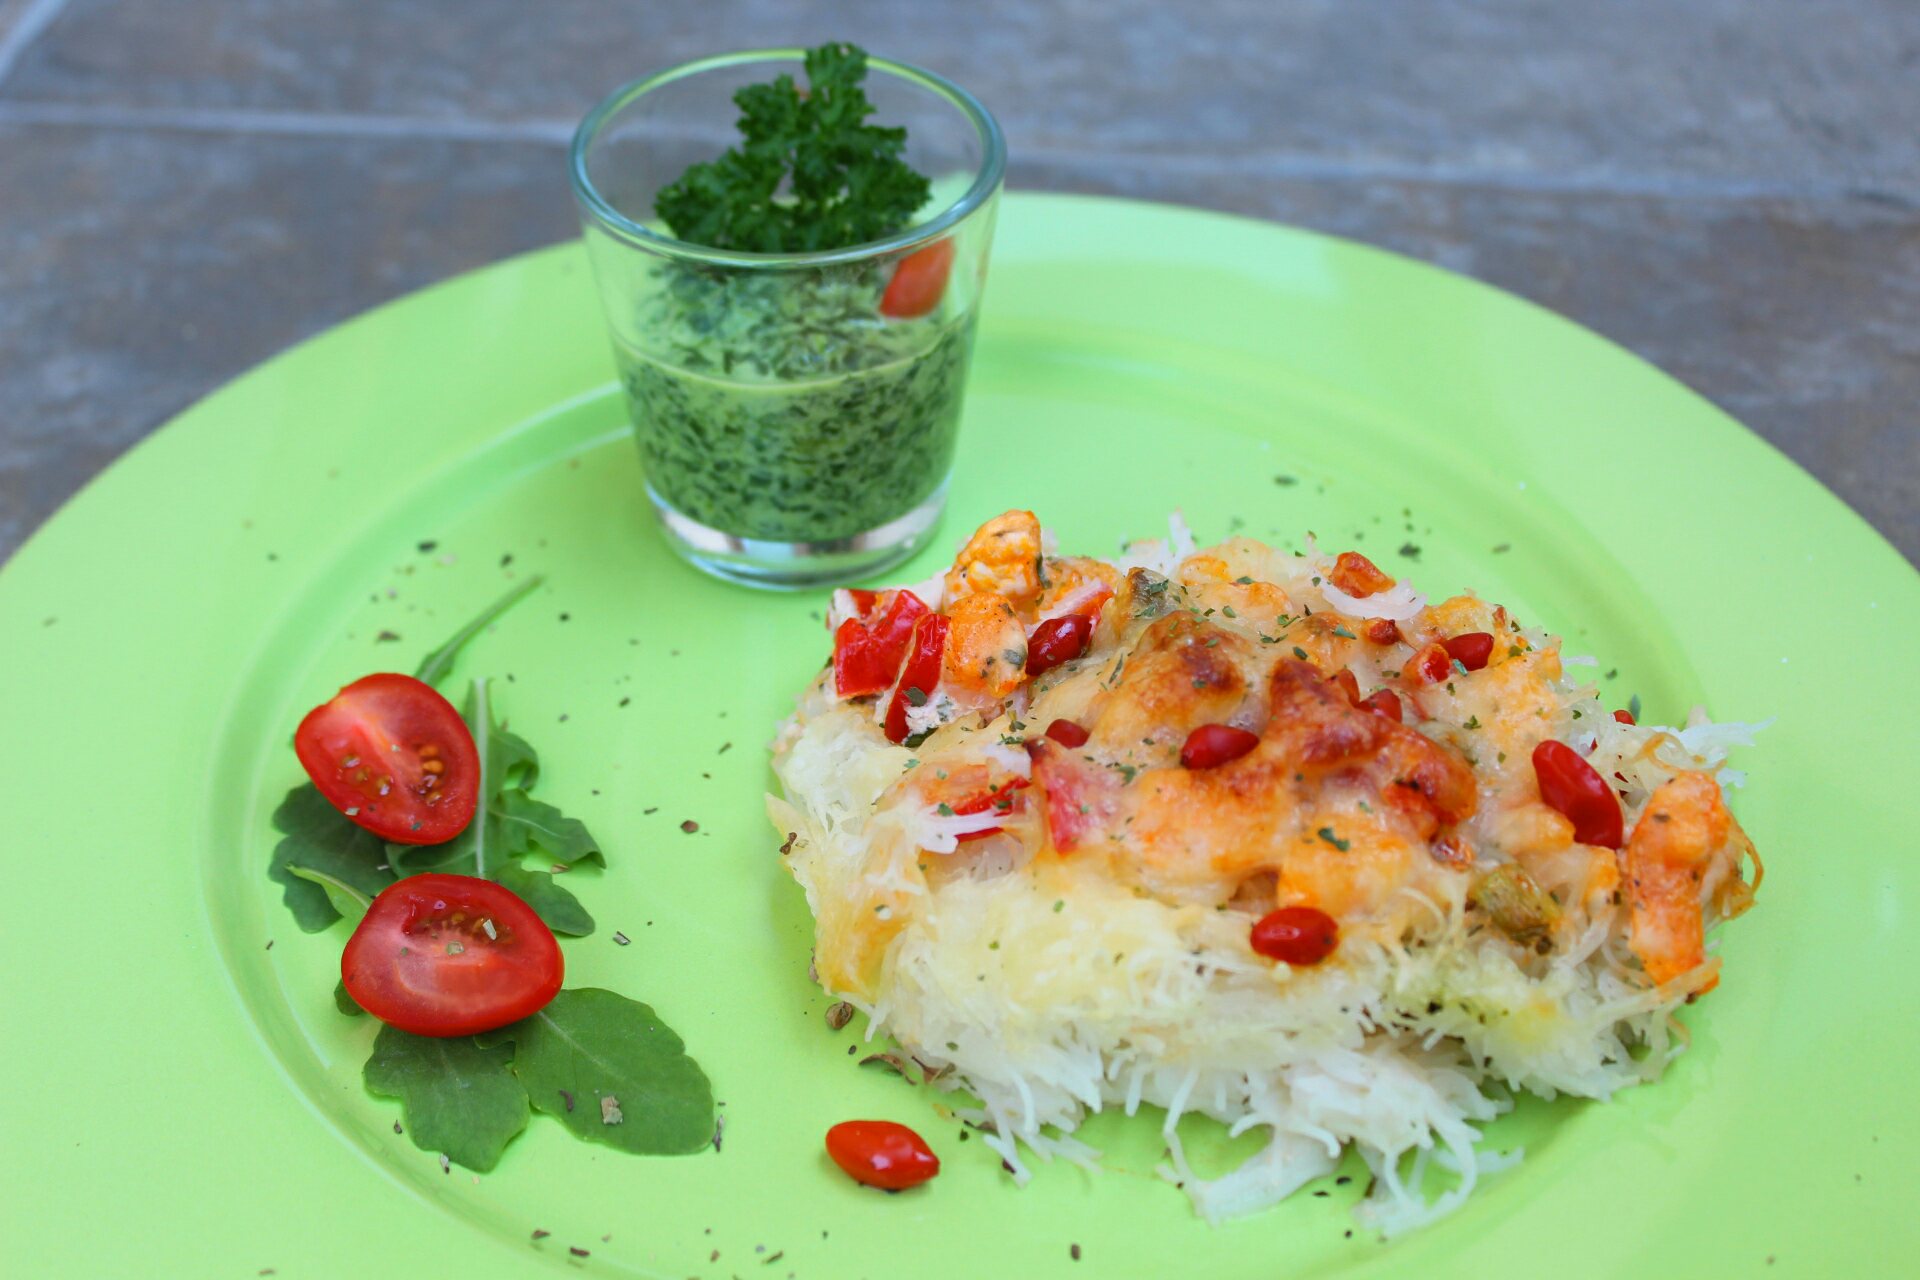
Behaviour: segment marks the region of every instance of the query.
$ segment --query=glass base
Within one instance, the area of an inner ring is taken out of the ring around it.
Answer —
[[[672,507],[648,484],[647,493],[668,544],[686,561],[711,575],[738,584],[769,590],[794,590],[842,585],[878,572],[907,559],[927,543],[945,508],[946,482],[914,508],[880,527],[844,538],[817,542],[789,542],[754,539],[726,533],[694,520]]]

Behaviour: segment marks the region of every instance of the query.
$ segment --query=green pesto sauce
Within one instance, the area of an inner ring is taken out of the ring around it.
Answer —
[[[670,263],[657,267],[638,320],[643,351],[622,345],[616,354],[648,480],[657,495],[683,514],[729,534],[775,541],[824,541],[853,536],[899,517],[927,498],[942,482],[950,467],[973,334],[973,315],[952,315],[945,306],[920,319],[890,322],[876,311],[886,274],[870,264],[793,273],[721,273]]]

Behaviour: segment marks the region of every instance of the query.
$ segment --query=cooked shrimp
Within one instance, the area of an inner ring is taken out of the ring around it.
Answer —
[[[1704,935],[1710,903],[1720,916],[1737,915],[1750,904],[1751,890],[1740,878],[1740,862],[1752,847],[1725,806],[1719,786],[1709,774],[1684,771],[1654,790],[1623,854],[1631,919],[1630,946],[1654,983],[1666,983],[1705,964]],[[1717,985],[1717,974],[1709,975],[1696,993],[1703,994]]]
[[[1263,623],[1293,611],[1291,601],[1283,589],[1273,583],[1254,579],[1240,572],[1223,557],[1209,554],[1197,554],[1187,558],[1179,568],[1178,579],[1191,590],[1197,604],[1204,608],[1227,608]]]
[[[1124,574],[1111,565],[1086,557],[1053,557],[1045,561],[1045,585],[1038,601],[1038,611],[1043,616],[1059,611],[1093,613],[1118,590],[1124,580]]]
[[[946,599],[950,605],[968,595],[990,592],[999,594],[1019,608],[1032,603],[1040,590],[1041,528],[1033,512],[1013,509],[982,524],[959,554],[945,579]]]
[[[1190,730],[1204,723],[1233,721],[1254,729],[1264,717],[1264,700],[1259,695],[1255,649],[1240,636],[1182,610],[1158,619],[1147,627],[1108,683],[1114,688],[1091,726],[1097,748],[1119,753],[1150,742],[1155,744],[1152,763],[1171,761]]]
[[[991,591],[964,596],[948,607],[951,620],[942,668],[942,686],[965,705],[1003,699],[1022,683],[1027,655],[1026,631],[1007,598]]]
[[[1085,751],[1064,752],[1051,743],[1036,744],[1034,778],[1043,793],[1049,833],[1057,850],[1098,849],[1131,881],[1180,900],[1219,902],[1253,876],[1276,879],[1280,904],[1313,904],[1337,916],[1389,914],[1408,904],[1395,894],[1403,886],[1426,890],[1453,873],[1427,851],[1430,838],[1473,813],[1475,802],[1472,772],[1461,758],[1413,730],[1351,706],[1342,691],[1306,663],[1289,658],[1277,664],[1262,699],[1270,710],[1259,746],[1241,758],[1215,768],[1146,767],[1133,782],[1143,728],[1171,723],[1176,741],[1196,723],[1223,719],[1222,711],[1243,708],[1247,687],[1236,661],[1252,661],[1231,644],[1207,645],[1224,634],[1204,620],[1179,612],[1153,623],[1130,659],[1124,684],[1107,701]]]

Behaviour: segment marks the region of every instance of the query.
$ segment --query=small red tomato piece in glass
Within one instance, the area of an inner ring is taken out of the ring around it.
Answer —
[[[844,620],[835,634],[833,661],[836,695],[846,699],[885,691],[893,684],[905,655],[917,620],[931,611],[913,592],[902,590],[884,593],[853,592],[853,600],[857,607],[866,599],[861,615]]]
[[[1582,843],[1618,849],[1623,841],[1623,815],[1617,798],[1600,774],[1574,749],[1558,741],[1550,740],[1540,743],[1532,753],[1532,761],[1542,800],[1573,822],[1575,839]]]
[[[1075,722],[1067,719],[1056,719],[1046,729],[1045,736],[1063,746],[1071,749],[1080,747],[1086,744],[1090,737],[1089,731]]]
[[[826,1134],[825,1147],[832,1161],[858,1183],[889,1191],[901,1191],[927,1182],[940,1171],[940,1162],[922,1138],[910,1128],[890,1121],[845,1121],[831,1127]]]
[[[1339,554],[1327,579],[1343,593],[1358,598],[1364,598],[1392,588],[1395,584],[1395,579],[1381,571],[1369,558],[1359,552],[1347,551]]]
[[[1447,679],[1452,670],[1452,659],[1446,648],[1438,643],[1428,643],[1417,650],[1404,666],[1402,672],[1403,678],[1412,683],[1439,683]]]
[[[1450,658],[1459,661],[1469,672],[1484,669],[1490,659],[1495,639],[1490,633],[1472,632],[1453,636],[1444,641],[1444,647]]]
[[[946,289],[955,252],[951,239],[943,239],[901,259],[882,297],[880,310],[883,315],[896,319],[918,318],[932,312],[939,304]]]
[[[1040,622],[1029,638],[1025,672],[1030,677],[1035,677],[1078,657],[1085,652],[1094,630],[1095,620],[1085,614],[1072,613]]]
[[[886,711],[883,731],[890,742],[903,743],[910,735],[907,713],[911,706],[923,705],[932,697],[940,679],[942,658],[950,622],[944,614],[928,613],[915,620],[907,652]]]
[[[1266,915],[1253,925],[1250,940],[1252,948],[1257,954],[1295,966],[1314,966],[1326,959],[1338,946],[1338,926],[1331,916],[1314,907],[1293,906],[1278,909]]]
[[[1247,730],[1223,724],[1206,724],[1194,729],[1185,740],[1180,753],[1180,761],[1183,767],[1190,769],[1206,769],[1223,765],[1252,751],[1259,742],[1259,736]]]
[[[1401,701],[1393,691],[1386,689],[1381,689],[1368,697],[1359,704],[1362,708],[1383,716],[1396,722],[1403,722],[1404,717]]]
[[[431,686],[408,675],[386,673],[367,676],[348,685],[302,719],[294,738],[295,751],[304,769],[325,798],[353,822],[391,842],[434,845],[451,839],[467,827],[477,808],[480,765],[473,737],[458,711]]]
[[[1630,726],[1636,725],[1636,719],[1630,711],[1622,709],[1612,711],[1612,718],[1619,723]]]
[[[496,882],[461,875],[425,874],[403,879],[380,892],[348,941],[341,962],[342,981],[350,997],[369,1014],[404,1031],[423,1036],[446,1037],[475,1034],[513,1023],[542,1009],[560,989],[565,974],[562,955],[552,932],[527,903]]]

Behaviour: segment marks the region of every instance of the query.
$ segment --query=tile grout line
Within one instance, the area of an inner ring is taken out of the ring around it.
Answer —
[[[1103,171],[1127,170],[1168,173],[1211,173],[1228,164],[1238,173],[1269,178],[1349,182],[1388,181],[1459,187],[1480,186],[1523,193],[1611,195],[1683,200],[1776,199],[1875,203],[1894,208],[1920,207],[1920,190],[1827,182],[1792,183],[1750,179],[1568,172],[1557,174],[1397,161],[1358,162],[1299,154],[1212,156],[1199,153],[1162,154],[1027,147],[1015,161]],[[41,125],[347,139],[568,144],[576,126],[571,120],[500,120],[246,109],[134,108],[0,98],[0,124]],[[58,11],[67,0],[40,0],[0,48],[0,70]],[[18,38],[37,13],[46,15],[23,40]]]
[[[10,30],[0,37],[0,83],[4,82],[19,58],[40,34],[57,19],[68,0],[32,0]]]
[[[1022,157],[1064,166],[1111,170],[1129,167],[1171,173],[1208,173],[1227,165],[1239,173],[1282,179],[1350,181],[1397,181],[1445,186],[1482,186],[1521,193],[1620,195],[1682,200],[1687,199],[1740,201],[1759,198],[1869,201],[1902,208],[1920,204],[1920,185],[1909,191],[1821,181],[1794,183],[1741,178],[1692,178],[1682,175],[1496,170],[1462,165],[1385,160],[1360,162],[1295,153],[1242,156],[1209,156],[1202,153],[1148,154],[1086,150],[1053,151],[1026,149]]]
[[[204,133],[234,133],[380,140],[389,139],[514,142],[537,142],[564,145],[575,131],[572,123],[538,120],[521,122],[313,112],[185,108],[132,108],[0,98],[0,124],[37,124]]]

